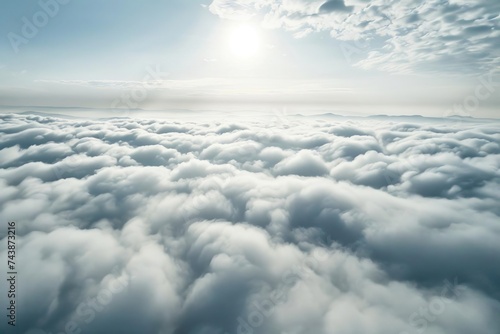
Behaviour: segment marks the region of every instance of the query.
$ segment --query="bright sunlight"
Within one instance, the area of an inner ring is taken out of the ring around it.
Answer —
[[[260,44],[260,40],[259,35],[256,29],[249,25],[241,25],[234,30],[230,36],[229,45],[231,50],[233,54],[239,58],[243,58],[245,59],[250,58],[256,55],[259,49]]]

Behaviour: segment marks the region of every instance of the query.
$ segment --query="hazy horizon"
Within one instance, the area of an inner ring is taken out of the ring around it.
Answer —
[[[337,0],[292,1],[220,0],[213,1],[175,0],[161,2],[109,1],[105,3],[98,1],[29,0],[2,4],[0,28],[5,37],[0,44],[0,105],[18,105],[95,108],[193,109],[212,104],[226,110],[233,105],[264,106],[286,108],[305,105],[335,109],[347,108],[363,114],[386,109],[389,115],[400,108],[403,114],[412,113],[433,116],[449,113],[474,117],[498,117],[500,102],[499,86],[500,46],[496,41],[500,38],[499,4],[496,0],[464,1],[383,1]]]

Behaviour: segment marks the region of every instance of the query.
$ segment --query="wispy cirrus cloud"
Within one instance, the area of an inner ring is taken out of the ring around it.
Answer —
[[[303,0],[269,1],[229,1],[214,0],[210,6],[211,11],[222,18],[237,19],[244,13],[250,13],[261,20],[266,27],[281,28],[292,32],[299,37],[315,31],[328,31],[332,38],[342,41],[362,41],[367,45],[364,58],[354,65],[363,68],[402,73],[417,72],[429,72],[468,73],[486,72],[500,65],[500,45],[496,42],[500,37],[500,3],[491,0],[467,1],[428,0],[424,1],[405,0],[401,1],[369,1],[357,0],[307,1]]]

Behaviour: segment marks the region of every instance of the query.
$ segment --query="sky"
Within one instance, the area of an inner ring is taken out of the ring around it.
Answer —
[[[500,3],[496,0],[369,1],[365,0],[237,0],[233,1],[157,0],[133,1],[30,0],[21,2],[1,2],[0,10],[0,103],[4,108],[17,107],[112,108],[162,110],[192,109],[201,110],[271,109],[366,114],[417,114],[438,117],[454,115],[477,117],[498,117],[500,102],[498,69],[500,64]]]
[[[500,0],[103,0],[25,0],[0,2],[0,257],[1,333],[46,334],[313,334],[500,334],[500,130]],[[11,242],[13,225],[15,229],[15,247]]]

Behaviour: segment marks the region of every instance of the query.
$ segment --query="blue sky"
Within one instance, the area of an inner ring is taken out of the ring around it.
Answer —
[[[499,5],[497,0],[429,0],[425,1],[337,0],[328,1],[302,0],[208,0],[84,1],[32,0],[20,2],[1,2],[0,7],[0,27],[3,37],[0,49],[0,104],[11,106],[38,106],[108,108],[124,94],[143,89],[147,80],[148,95],[133,104],[142,109],[208,109],[226,106],[250,109],[254,106],[265,108],[270,105],[279,107],[312,106],[318,109],[364,113],[406,113],[442,116],[451,112],[478,117],[496,117],[500,100],[497,86],[500,55]],[[231,52],[235,48],[247,50],[249,46],[235,40],[248,40],[248,35],[234,35],[243,26],[248,27],[257,40],[251,57],[240,57]],[[152,83],[149,74],[152,68],[161,73]],[[32,23],[38,31],[27,35],[25,27]]]

